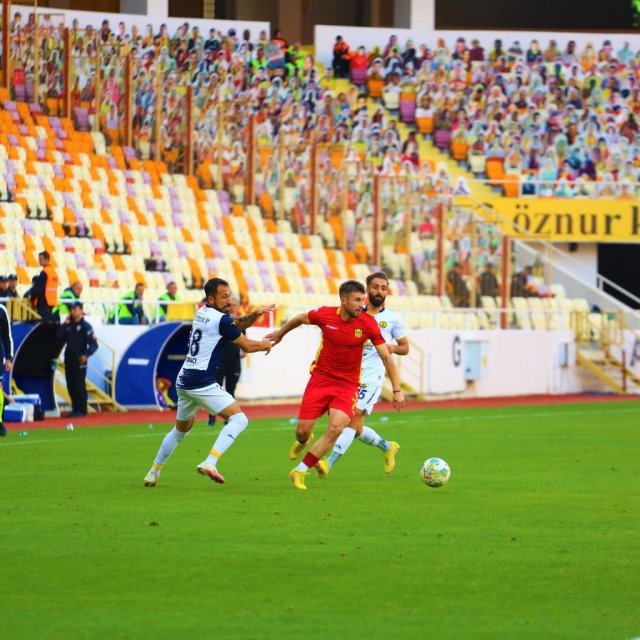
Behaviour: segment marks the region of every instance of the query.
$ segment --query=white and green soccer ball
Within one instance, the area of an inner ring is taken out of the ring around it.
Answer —
[[[447,483],[451,474],[449,466],[442,458],[433,457],[426,460],[422,466],[420,473],[423,480],[428,486],[435,488],[441,487]]]

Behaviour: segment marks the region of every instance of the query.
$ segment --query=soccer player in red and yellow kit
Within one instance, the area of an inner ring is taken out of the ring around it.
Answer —
[[[291,459],[297,459],[312,437],[312,431],[316,420],[329,411],[329,424],[327,430],[310,448],[303,461],[289,474],[295,489],[306,490],[305,479],[309,469],[315,466],[320,477],[328,475],[328,465],[322,458],[333,446],[345,427],[349,424],[354,415],[365,343],[371,341],[381,358],[392,383],[394,407],[399,411],[405,403],[400,384],[398,372],[377,323],[372,316],[362,312],[365,296],[365,288],[360,282],[350,280],[341,284],[339,291],[340,307],[321,307],[315,310],[295,316],[281,328],[264,337],[276,344],[290,331],[304,324],[313,324],[319,326],[322,332],[322,344],[311,367],[311,377],[306,387],[300,408],[295,442],[289,453]]]

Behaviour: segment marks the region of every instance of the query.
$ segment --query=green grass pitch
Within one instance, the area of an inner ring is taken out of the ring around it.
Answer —
[[[168,425],[30,431],[25,438],[14,432],[0,444],[0,637],[8,639],[151,639],[420,638],[473,639],[587,639],[628,640],[640,636],[640,403],[616,403],[453,410],[436,409],[370,418],[369,425],[401,444],[396,473],[385,476],[381,451],[356,442],[326,481],[309,476],[307,493],[293,491],[286,475],[292,466],[287,456],[294,429],[287,419],[254,420],[219,465],[228,482],[221,487],[194,472],[210,447],[216,432],[200,423],[170,459],[156,488],[143,488],[142,481]],[[447,459],[453,472],[449,484],[439,490],[426,487],[418,476],[422,461],[433,455]]]

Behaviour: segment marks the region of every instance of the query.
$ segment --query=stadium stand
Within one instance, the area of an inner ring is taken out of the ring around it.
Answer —
[[[400,50],[395,42],[368,53],[361,48],[339,69],[354,80],[334,78],[298,46],[261,35],[256,42],[213,31],[207,39],[184,26],[176,34],[85,28],[75,25],[67,32],[50,21],[39,29],[13,21],[11,33],[13,64],[11,91],[0,94],[0,193],[4,244],[0,250],[4,264],[14,265],[21,285],[27,287],[37,270],[36,252],[46,248],[53,256],[64,286],[79,279],[95,312],[107,316],[115,301],[138,281],[147,284],[146,300],[156,300],[171,279],[180,282],[183,302],[197,303],[202,282],[211,274],[224,274],[235,288],[258,304],[274,295],[290,311],[331,300],[341,279],[365,277],[373,262],[387,268],[410,326],[489,327],[499,324],[500,299],[484,296],[480,311],[455,310],[444,290],[445,276],[456,262],[475,306],[480,271],[488,262],[501,266],[500,235],[492,224],[477,222],[452,206],[452,196],[470,193],[463,177],[454,185],[447,163],[438,161],[421,136],[432,137],[435,146],[511,195],[523,179],[541,193],[540,177],[570,190],[589,173],[576,177],[552,172],[576,145],[586,145],[593,129],[601,130],[613,112],[621,132],[624,105],[578,110],[561,87],[599,93],[592,78],[613,68],[607,53],[601,63],[582,68],[579,81],[572,77],[576,62],[532,58],[511,48],[504,56],[492,51],[484,62],[459,39],[452,54],[442,41],[431,51],[424,45]],[[567,325],[567,308],[558,294],[512,300],[514,326],[544,328]],[[70,53],[70,106],[64,103],[64,50]],[[626,174],[597,166],[595,175],[606,188],[609,173],[622,185]],[[575,126],[575,116],[582,117],[571,147],[561,128]],[[36,40],[42,53],[38,63],[47,73],[36,74],[33,51]],[[543,160],[539,174],[526,161],[533,156]],[[599,92],[610,102],[623,91]],[[625,73],[626,63],[617,62],[615,78]],[[545,287],[543,274],[536,274],[532,284]],[[635,140],[627,123],[623,140]],[[624,97],[634,101],[638,90],[629,90]]]

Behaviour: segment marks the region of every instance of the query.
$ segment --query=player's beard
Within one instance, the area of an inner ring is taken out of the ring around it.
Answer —
[[[386,297],[381,295],[376,295],[372,296],[369,296],[369,302],[370,302],[372,306],[378,308],[383,306],[386,299]]]

